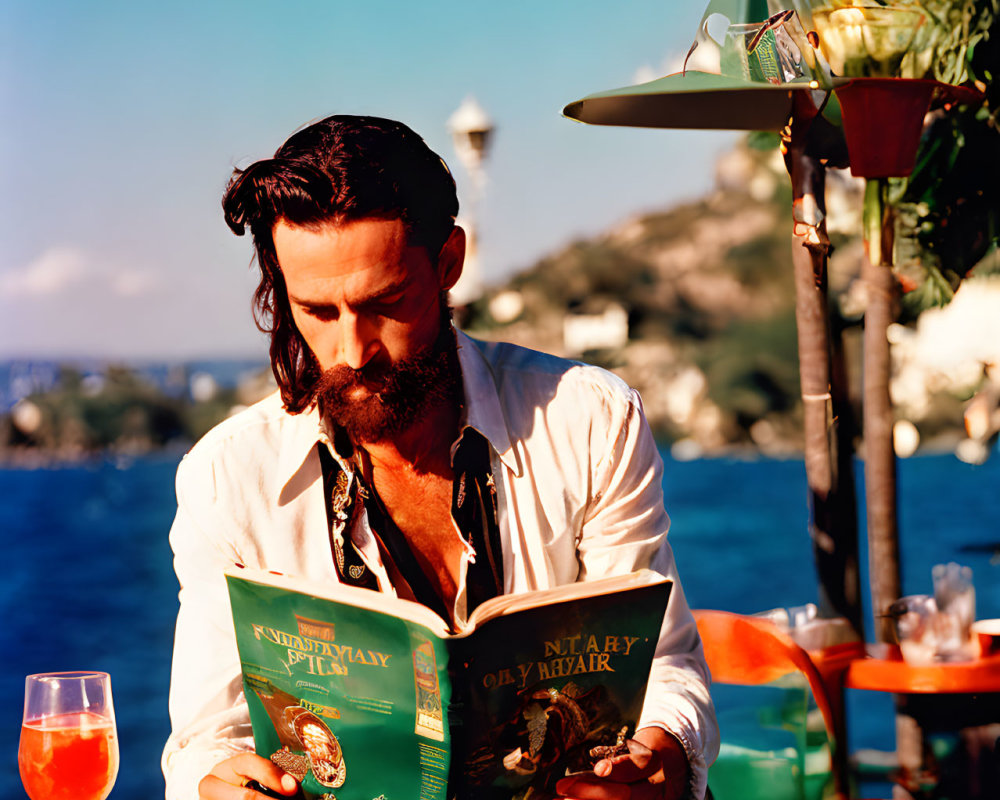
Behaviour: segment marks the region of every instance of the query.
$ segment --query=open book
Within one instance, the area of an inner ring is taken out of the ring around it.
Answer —
[[[326,585],[236,566],[226,572],[256,750],[301,780],[307,798],[325,797],[340,800],[445,800],[449,798],[545,798],[565,773],[592,768],[600,754],[634,732],[671,587],[670,582],[650,571],[493,599],[477,607],[462,632],[450,633],[446,623],[427,607],[384,594],[342,585]]]

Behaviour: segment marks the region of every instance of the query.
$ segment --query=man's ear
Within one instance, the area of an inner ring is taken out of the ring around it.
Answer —
[[[448,291],[455,285],[461,275],[464,263],[466,251],[466,235],[464,229],[456,225],[441,249],[437,263],[437,269],[441,291]]]

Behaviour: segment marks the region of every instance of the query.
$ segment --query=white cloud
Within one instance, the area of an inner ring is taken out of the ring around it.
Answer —
[[[111,293],[116,296],[132,298],[150,294],[160,288],[162,282],[157,274],[151,271],[133,268],[122,269],[111,266],[98,266],[82,249],[71,246],[52,246],[25,266],[0,274],[0,298],[41,299],[68,295],[79,291],[84,285]]]
[[[0,295],[13,298],[20,297],[38,297],[58,294],[79,284],[87,278],[88,269],[86,257],[80,249],[66,246],[49,247],[39,257],[20,269],[15,269],[0,276]]]
[[[151,294],[161,287],[162,283],[158,275],[150,271],[134,269],[126,269],[109,273],[110,285],[112,291],[117,295],[123,297],[137,297]]]
[[[637,69],[633,75],[632,79],[632,83],[639,84],[648,82],[662,76],[663,73],[658,71],[648,64],[644,64]]]

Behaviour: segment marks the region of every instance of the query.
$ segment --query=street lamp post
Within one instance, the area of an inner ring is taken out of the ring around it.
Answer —
[[[469,95],[449,118],[447,127],[451,133],[456,154],[471,181],[471,191],[462,223],[467,235],[467,248],[465,264],[461,278],[451,291],[451,301],[458,309],[473,302],[482,295],[483,283],[478,255],[478,214],[485,190],[486,178],[484,163],[489,151],[495,128],[494,123],[473,97]]]

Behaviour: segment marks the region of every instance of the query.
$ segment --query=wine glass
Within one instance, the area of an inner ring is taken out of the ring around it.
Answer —
[[[105,800],[113,787],[119,766],[119,755],[109,674],[101,672],[61,672],[30,675],[26,678],[24,711],[18,758],[19,770],[24,787],[31,800]]]

